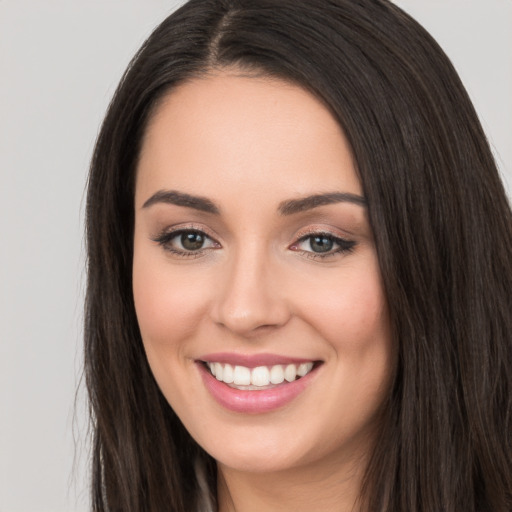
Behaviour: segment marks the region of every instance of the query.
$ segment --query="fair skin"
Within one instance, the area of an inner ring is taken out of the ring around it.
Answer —
[[[280,80],[243,76],[232,70],[209,74],[176,87],[159,106],[148,127],[143,144],[136,179],[133,284],[135,306],[147,358],[161,390],[194,439],[219,462],[219,512],[338,511],[354,510],[363,472],[373,441],[379,411],[389,390],[394,363],[387,308],[363,192],[345,136],[330,112],[307,91]],[[253,369],[258,366],[267,380],[245,383],[227,377],[229,362],[254,378]],[[280,383],[269,382],[269,375],[281,375],[291,367],[292,377]],[[214,378],[207,365],[222,367]],[[322,194],[320,201],[295,201]],[[302,365],[304,376],[292,373]]]

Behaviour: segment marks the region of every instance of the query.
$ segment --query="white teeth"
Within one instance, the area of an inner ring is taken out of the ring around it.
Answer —
[[[267,386],[270,382],[270,373],[268,368],[264,366],[260,366],[262,367],[257,367],[252,370],[251,375],[251,384],[257,386]]]
[[[284,378],[289,382],[291,382],[295,380],[297,373],[297,369],[295,365],[291,364],[290,364],[288,365],[287,365],[284,371]]]
[[[281,384],[284,380],[284,371],[282,366],[280,365],[276,365],[271,368],[270,373],[270,382],[273,384]]]
[[[233,386],[247,386],[242,389],[249,389],[262,388],[271,385],[278,385],[283,383],[284,381],[291,382],[306,375],[313,369],[314,363],[312,362],[302,363],[298,365],[292,364],[284,365],[275,365],[270,367],[264,366],[256,367],[252,369],[242,366],[236,366],[215,362],[207,362],[208,367],[217,380],[222,381]]]
[[[251,385],[251,372],[249,368],[241,366],[235,366],[234,371],[234,376],[233,383],[237,385]]]
[[[233,383],[234,379],[234,371],[233,367],[229,364],[224,365],[223,376],[223,381],[226,383]]]
[[[304,363],[300,364],[297,370],[297,375],[299,375],[301,377],[305,376],[306,374],[310,372],[313,366],[313,363],[311,362],[307,363]]]
[[[215,378],[216,376],[217,380],[222,381],[223,379],[223,365],[220,363],[215,363]]]

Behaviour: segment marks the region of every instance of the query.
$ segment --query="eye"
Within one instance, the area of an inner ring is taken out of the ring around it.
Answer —
[[[182,246],[180,247],[187,251],[196,251],[202,249],[205,244],[207,237],[203,233],[197,232],[186,232],[173,238]]]
[[[329,233],[313,233],[302,237],[294,244],[289,249],[306,253],[307,253],[308,257],[320,258],[334,255],[338,253],[347,253],[353,250],[356,244],[354,241],[347,240],[343,238],[335,236]]]
[[[177,255],[186,257],[193,256],[200,256],[207,250],[219,247],[221,246],[202,231],[194,229],[179,229],[181,230],[167,231],[162,233],[153,239],[153,240],[159,244],[166,250]]]

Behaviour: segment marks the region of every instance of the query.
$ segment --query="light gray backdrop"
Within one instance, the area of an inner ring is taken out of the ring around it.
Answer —
[[[86,469],[88,458],[84,392],[78,394],[75,422],[73,408],[81,367],[81,316],[84,281],[83,237],[83,206],[85,181],[91,150],[104,112],[126,63],[154,27],[178,2],[155,0],[0,0],[0,512],[86,512],[88,487]],[[512,186],[512,0],[399,0],[399,4],[427,27],[449,54],[469,90],[492,144],[505,180]]]

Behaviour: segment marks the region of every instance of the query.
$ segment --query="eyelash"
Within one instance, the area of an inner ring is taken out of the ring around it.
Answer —
[[[152,240],[160,245],[165,250],[179,257],[193,259],[202,256],[205,252],[213,249],[214,247],[201,248],[195,251],[191,250],[185,250],[177,249],[172,246],[172,241],[185,234],[194,234],[203,236],[205,240],[209,240],[213,242],[214,245],[220,246],[221,245],[201,229],[191,227],[189,228],[182,228],[170,231],[164,231],[154,238]]]
[[[338,254],[347,254],[352,252],[356,246],[356,242],[336,236],[331,233],[322,231],[313,231],[301,236],[295,243],[294,243],[289,247],[293,250],[301,253],[308,258],[316,260],[317,259],[323,259],[335,256]],[[321,253],[299,249],[298,246],[309,239],[311,244],[312,239],[319,238],[328,240],[338,246],[338,248],[324,253]]]
[[[202,256],[207,252],[221,246],[220,244],[201,229],[191,227],[168,231],[164,231],[152,239],[166,250],[175,255],[182,258],[189,258],[194,259]],[[319,231],[313,231],[302,236],[290,246],[291,250],[301,253],[306,257],[312,260],[329,258],[341,254],[351,253],[356,246],[356,242],[339,237],[327,232]],[[186,250],[178,249],[172,246],[172,241],[185,234],[202,236],[206,240],[210,240],[213,246],[194,250]],[[299,249],[300,244],[308,240],[312,240],[320,237],[337,245],[337,249],[327,251],[323,253],[316,252]]]

